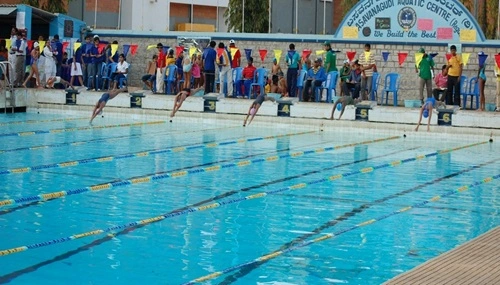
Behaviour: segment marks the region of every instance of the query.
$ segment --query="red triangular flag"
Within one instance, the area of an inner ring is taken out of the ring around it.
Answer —
[[[354,60],[356,53],[356,51],[350,51],[346,52],[347,57],[350,62],[352,62]]]
[[[224,51],[224,48],[217,48],[217,56],[220,57],[221,57]]]
[[[28,51],[29,49],[30,53],[33,47],[34,41],[32,40],[28,40],[30,41],[27,41]]]
[[[102,53],[106,47],[106,44],[102,43],[99,43],[98,48],[99,53]]]
[[[137,51],[138,47],[138,45],[130,45],[130,51],[132,55],[135,55]]]
[[[304,59],[306,58],[311,54],[312,50],[308,49],[304,49],[302,53],[302,58]]]
[[[267,54],[267,50],[265,49],[259,49],[259,51],[260,57],[262,62],[264,62],[264,60]]]
[[[399,52],[398,55],[398,61],[400,66],[402,66],[402,65],[406,59],[408,54],[407,52]]]
[[[176,53],[177,57],[181,54],[183,53],[184,49],[185,48],[181,46],[177,46],[176,49]]]
[[[495,55],[495,61],[496,63],[498,68],[500,68],[500,54],[496,54],[498,55]]]
[[[63,54],[65,52],[70,42],[63,42],[62,44],[62,48]]]
[[[447,60],[447,62],[451,59],[452,55],[450,53],[446,53],[445,55]]]

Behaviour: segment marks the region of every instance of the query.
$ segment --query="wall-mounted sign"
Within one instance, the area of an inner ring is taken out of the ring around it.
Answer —
[[[469,42],[483,42],[485,38],[483,33],[476,21],[467,9],[458,0],[362,0],[349,11],[336,32],[335,37],[349,39],[378,39],[399,41],[404,40],[424,42],[434,42],[438,41],[448,42],[452,41]]]

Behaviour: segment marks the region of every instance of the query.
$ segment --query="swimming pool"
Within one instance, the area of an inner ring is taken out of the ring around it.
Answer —
[[[92,129],[87,124],[88,118],[53,116],[27,113],[0,116],[0,175],[3,182],[0,191],[0,283],[21,284],[146,284],[181,284],[196,280],[210,284],[379,284],[495,227],[500,221],[499,173],[500,157],[497,142],[489,143],[487,138],[461,138],[449,136],[393,133],[364,130],[321,132],[316,128],[265,127],[257,124],[244,128],[238,123],[210,121],[188,122],[143,121],[115,118],[100,118]]]

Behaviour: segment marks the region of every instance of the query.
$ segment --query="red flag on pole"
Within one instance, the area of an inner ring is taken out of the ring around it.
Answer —
[[[407,52],[399,52],[398,55],[398,61],[400,66],[402,66],[402,65],[406,59],[408,54]]]
[[[353,61],[356,54],[356,51],[350,51],[346,52],[346,55],[349,61],[351,62]]]
[[[447,60],[447,62],[451,59],[452,55],[450,53],[446,53],[445,55]]]
[[[308,49],[304,49],[302,53],[302,58],[304,59],[308,57],[312,52],[312,50]]]
[[[264,60],[266,56],[268,51],[265,49],[259,49],[259,52],[262,63],[264,63]]]

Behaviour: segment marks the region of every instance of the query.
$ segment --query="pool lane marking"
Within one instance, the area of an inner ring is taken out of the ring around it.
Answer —
[[[111,182],[103,183],[86,187],[69,190],[65,190],[54,192],[22,197],[14,199],[6,199],[0,201],[0,208],[17,204],[23,204],[51,200],[82,193],[101,191],[123,186],[127,186],[133,184],[139,184],[150,183],[157,180],[182,177],[192,174],[208,172],[212,172],[228,168],[237,167],[242,167],[250,165],[254,163],[269,162],[273,162],[283,158],[296,158],[295,153],[286,153],[288,154],[275,155],[265,158],[258,158],[250,160],[244,160],[236,162],[205,167],[192,168],[188,170],[166,171],[158,172],[151,175],[147,175]],[[336,146],[321,148],[314,150],[301,151],[302,155],[311,154],[318,152],[328,151],[333,150],[360,145],[381,142],[400,138],[398,135],[390,137],[366,141],[357,143],[353,143]],[[269,158],[274,158],[271,160],[267,159]],[[271,139],[273,136],[269,136]]]
[[[465,169],[452,173],[418,185],[400,192],[389,195],[371,202],[366,202],[348,212],[346,212],[332,220],[326,222],[305,234],[302,235],[282,245],[279,249],[268,254],[270,254],[288,249],[288,248],[305,240],[319,234],[323,231],[336,225],[341,222],[353,217],[357,214],[362,213],[373,206],[381,204],[393,199],[427,187],[443,181],[485,166],[497,162],[499,158],[476,165],[474,165]],[[240,270],[225,278],[225,281],[231,282],[248,274],[255,269],[261,266],[265,262],[254,264],[250,267],[246,267],[240,268]],[[299,197],[304,199],[304,194]]]
[[[191,168],[178,170],[172,172],[164,171],[155,173],[151,175],[147,175],[111,182],[103,183],[91,186],[69,190],[60,191],[36,195],[22,197],[14,199],[6,199],[0,201],[0,208],[17,204],[24,204],[36,202],[45,201],[61,198],[67,196],[89,192],[95,192],[123,186],[127,186],[132,184],[149,183],[158,180],[170,178],[184,177],[190,174],[202,173],[207,172],[211,172],[227,168],[248,166],[253,163],[276,161],[278,159],[269,160],[265,158],[256,158],[258,159],[247,160],[219,165],[214,165],[206,167]],[[353,146],[373,143],[386,141],[400,138],[398,135],[390,137],[356,143],[353,143],[330,147],[324,148],[320,148],[321,152],[327,150],[334,150]],[[281,159],[289,157],[298,157],[288,153],[281,155],[274,155],[270,157]],[[319,149],[315,150],[301,151],[303,155],[315,153]],[[269,136],[270,138],[274,136]]]
[[[78,146],[97,142],[118,140],[128,138],[147,136],[154,135],[165,134],[167,135],[180,133],[182,134],[198,132],[205,131],[211,131],[215,130],[236,128],[238,127],[218,127],[220,128],[204,129],[195,130],[187,131],[175,131],[169,130],[171,131],[153,132],[155,133],[149,132],[145,134],[139,134],[127,135],[112,137],[94,139],[82,141],[77,141],[60,143],[47,145],[41,145],[29,147],[23,147],[12,149],[4,150],[0,150],[0,154],[5,153],[20,151],[29,150],[37,150],[49,148],[53,148],[65,146]]]
[[[163,124],[168,121],[153,121],[149,122],[140,122],[132,123],[118,124],[110,125],[88,126],[68,128],[64,128],[44,130],[26,131],[22,132],[6,133],[0,134],[0,137],[16,136],[23,137],[34,135],[47,134],[61,133],[68,132],[83,131],[97,129],[104,129],[124,127],[129,127],[149,125]]]
[[[301,183],[275,190],[261,192],[247,196],[226,201],[222,201],[193,208],[189,208],[183,211],[163,214],[153,217],[116,226],[109,227],[104,229],[99,229],[86,232],[44,242],[3,250],[0,251],[0,256],[21,252],[28,250],[47,246],[85,237],[106,233],[110,233],[114,231],[154,223],[166,219],[183,215],[190,213],[202,211],[217,208],[221,206],[264,197],[270,195],[290,190],[302,189],[303,188],[315,184],[330,181],[332,176],[329,177],[313,181],[309,183]],[[441,153],[446,153],[482,144],[484,143],[476,143],[468,145],[454,148],[423,155],[419,155],[413,158],[402,160],[402,163],[396,165],[398,166],[413,161],[427,157],[435,156]],[[338,179],[360,173],[368,173],[359,170],[348,172],[342,175],[335,175]],[[373,167],[374,170],[394,166],[391,162]]]
[[[138,225],[138,226],[127,228],[100,238],[77,248],[61,254],[49,260],[35,264],[2,276],[0,276],[0,284],[5,283],[7,279],[10,283],[14,279],[42,267],[68,258],[81,252],[102,244],[113,239],[115,237],[127,234],[146,225]],[[413,148],[404,149],[385,154],[339,164],[332,167],[325,168],[320,170],[316,170],[275,180],[250,187],[243,188],[237,191],[233,190],[193,204],[171,211],[170,213],[181,211],[190,207],[202,205],[206,203],[215,200],[217,197],[224,198],[220,196],[229,196],[241,192],[263,187],[312,174],[322,172],[333,169],[351,165],[395,154],[420,148],[421,147],[411,147]]]
[[[412,210],[412,209],[421,207],[429,203],[435,202],[458,193],[463,192],[480,185],[488,183],[500,178],[500,174],[480,180],[469,185],[465,185],[453,190],[448,191],[442,195],[438,195],[422,202],[416,203],[412,205],[404,207],[392,212],[357,224],[351,227],[340,230],[334,233],[326,234],[317,238],[308,241],[304,241],[296,245],[285,250],[279,251],[264,255],[250,261],[233,266],[220,271],[214,272],[201,277],[196,278],[182,285],[190,285],[210,280],[244,267],[264,262],[282,255],[309,245],[340,236],[342,234],[352,231],[361,227],[367,226],[396,215]]]
[[[88,158],[77,160],[34,166],[29,166],[3,170],[0,170],[0,175],[13,174],[21,174],[38,170],[44,170],[58,168],[65,168],[72,167],[84,164],[95,163],[103,163],[121,159],[147,157],[145,156],[176,152],[177,153],[185,151],[203,148],[213,148],[218,146],[222,146],[242,143],[259,141],[263,140],[279,138],[314,133],[314,131],[307,131],[302,132],[261,137],[245,138],[241,138],[237,140],[233,140],[221,142],[212,141],[205,143],[172,147],[168,148],[160,148],[130,153],[92,158]],[[207,171],[211,171],[208,168]],[[0,205],[2,205],[1,200]]]
[[[37,120],[33,120],[19,121],[15,121],[0,123],[0,126],[5,126],[21,124],[31,124],[42,123],[51,122],[68,121],[87,120],[89,119],[87,118],[65,118],[63,119],[57,119]]]

